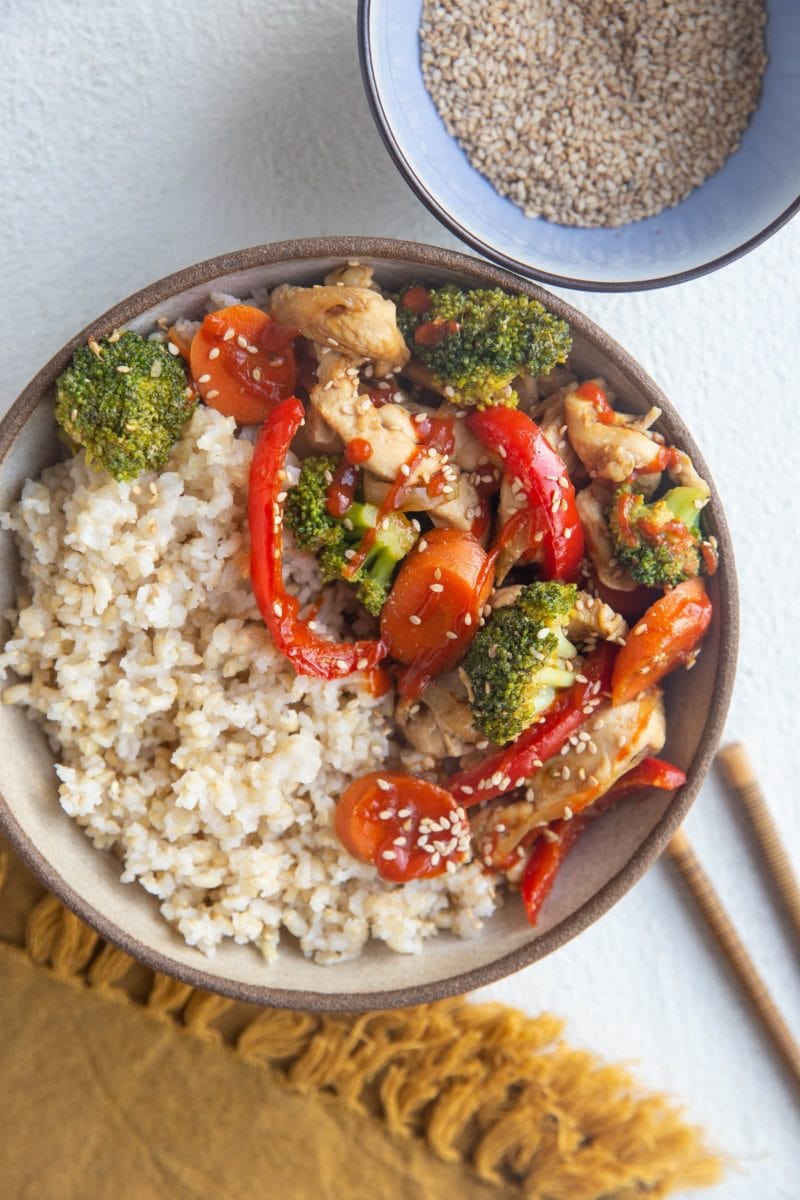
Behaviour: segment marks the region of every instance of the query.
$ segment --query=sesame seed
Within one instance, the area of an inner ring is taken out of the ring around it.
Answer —
[[[260,368],[256,367],[252,371],[252,378],[257,382],[261,380],[262,376],[262,372]]]
[[[357,670],[365,670],[368,666],[368,658],[360,658],[357,662]]]
[[[415,614],[410,614],[408,619],[411,624],[417,626],[421,625],[422,622],[420,617]]]
[[[173,342],[169,341],[167,344],[167,349],[169,353],[173,356],[178,356],[179,350],[177,346]]]
[[[382,858],[386,860],[396,860],[396,855],[395,851],[390,850],[386,850],[382,852]]]
[[[237,345],[243,349],[247,349],[249,344],[246,337],[242,335],[238,335],[236,339]]]
[[[273,603],[273,611],[276,616],[280,618],[283,614],[283,608],[280,602],[276,600]]]
[[[216,389],[210,389],[206,394],[206,399],[211,400],[215,398],[219,395],[219,391]]]
[[[445,632],[445,637],[450,640],[457,640],[458,634],[453,631],[449,630]]]
[[[418,549],[421,553],[427,549],[428,544],[425,538],[421,538],[418,543]]]
[[[208,383],[211,379],[211,375],[206,373],[198,377],[197,382],[201,384]]]
[[[348,664],[345,660],[341,659],[337,659],[335,664],[339,670],[347,670]]]
[[[391,785],[388,781],[384,779],[379,777],[376,781],[378,788],[383,791],[387,791],[391,790]]]
[[[209,360],[215,360],[220,354],[220,348],[215,346],[210,349],[208,355]]]
[[[120,365],[116,368],[119,373],[129,373],[131,369],[128,365]]]
[[[436,594],[442,593],[444,590],[444,585],[437,583],[432,583],[428,586],[430,591]]]

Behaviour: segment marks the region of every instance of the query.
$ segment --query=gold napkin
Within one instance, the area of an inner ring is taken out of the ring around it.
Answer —
[[[0,841],[0,1197],[4,1200],[403,1200],[632,1200],[716,1182],[721,1166],[666,1099],[642,1093],[626,1073],[562,1042],[559,1021],[547,1015],[533,1019],[502,1005],[473,1005],[462,998],[407,1010],[328,1016],[248,1006],[204,993],[148,970],[100,939],[43,889]]]

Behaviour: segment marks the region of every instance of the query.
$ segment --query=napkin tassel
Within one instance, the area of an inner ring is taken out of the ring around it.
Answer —
[[[661,1096],[642,1094],[624,1068],[602,1064],[591,1054],[571,1048],[561,1040],[562,1022],[547,1014],[534,1018],[499,1004],[470,1004],[461,997],[409,1009],[351,1015],[322,1015],[267,1008],[227,1021],[234,1003],[145,969],[121,950],[106,944],[55,898],[48,895],[35,904],[26,923],[27,956],[72,984],[90,987],[119,1002],[135,1004],[153,1019],[171,1022],[191,1036],[215,1042],[279,1077],[293,1090],[307,1094],[328,1094],[383,1121],[397,1136],[423,1138],[442,1160],[467,1163],[484,1180],[515,1189],[527,1200],[631,1200],[642,1195],[665,1196],[675,1190],[708,1185],[719,1180],[721,1164],[705,1147],[699,1131],[685,1124],[679,1111]],[[0,849],[0,889],[8,870],[8,855]]]

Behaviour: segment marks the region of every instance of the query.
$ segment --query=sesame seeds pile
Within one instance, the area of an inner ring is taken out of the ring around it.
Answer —
[[[680,201],[723,165],[736,148],[759,98],[764,67],[764,0],[501,0],[424,0],[420,32],[423,78],[450,134],[458,139],[475,168],[527,214],[572,226],[615,226],[656,214]]]

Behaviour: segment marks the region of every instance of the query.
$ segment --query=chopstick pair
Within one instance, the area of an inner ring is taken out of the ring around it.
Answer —
[[[798,1086],[800,1087],[800,1048],[756,968],[683,831],[678,830],[669,844],[669,854],[752,1005]],[[800,889],[744,749],[739,743],[721,748],[718,757],[727,785],[744,807],[762,851],[769,875],[796,931],[800,936]]]

